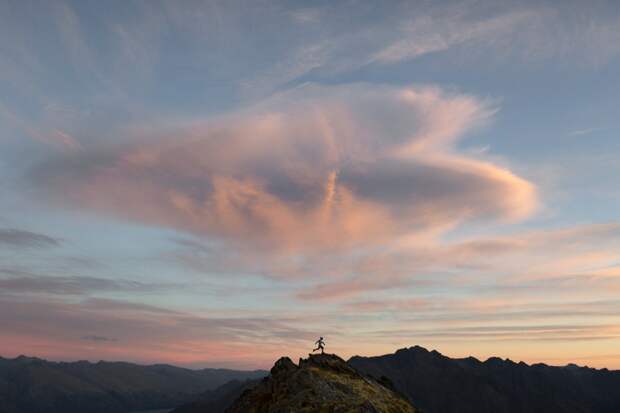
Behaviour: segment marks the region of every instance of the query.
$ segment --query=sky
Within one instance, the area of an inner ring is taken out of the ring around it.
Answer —
[[[57,360],[122,360],[199,367],[268,368],[278,357],[307,355],[319,335],[325,337],[326,350],[343,356],[384,354],[417,344],[453,357],[501,357],[519,361],[620,368],[620,3],[616,1],[274,1],[4,1],[0,3],[0,356],[13,357],[23,354]]]

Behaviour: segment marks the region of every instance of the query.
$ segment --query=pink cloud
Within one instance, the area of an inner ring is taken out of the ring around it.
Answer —
[[[322,281],[298,294],[299,298],[306,299],[341,300],[362,294],[373,295],[390,292],[390,300],[397,302],[399,291],[422,293],[430,287],[446,287],[498,294],[505,300],[511,297],[536,296],[550,290],[568,292],[574,291],[579,296],[593,298],[615,293],[618,288],[619,224],[612,222],[607,224],[587,225],[543,231],[538,230],[512,234],[501,237],[479,237],[452,242],[443,241],[434,234],[424,237],[395,239],[356,257],[339,256],[344,265],[333,265],[339,270],[334,272],[328,281]],[[319,263],[327,261],[324,257],[314,260]]]
[[[0,296],[0,320],[6,328],[0,335],[0,352],[5,356],[15,356],[26,353],[50,358],[128,360],[151,363],[162,362],[203,365],[224,364],[231,366],[269,367],[279,355],[287,352],[294,342],[298,348],[303,348],[303,343],[311,343],[315,335],[298,326],[305,323],[297,320],[268,317],[215,317],[170,311],[165,309],[117,301],[93,299],[76,302],[24,299]],[[83,337],[99,337],[107,340],[88,340]]]
[[[0,118],[4,118],[11,127],[21,131],[27,136],[35,141],[54,147],[64,152],[70,153],[80,150],[82,146],[79,141],[72,136],[67,132],[59,128],[47,127],[42,128],[29,121],[23,119],[0,102]]]
[[[304,290],[299,293],[298,297],[305,300],[330,300],[348,298],[370,290],[375,291],[389,290],[414,284],[425,284],[422,282],[415,283],[406,279],[387,276],[385,277],[356,277],[349,279],[319,284],[309,289]]]
[[[537,204],[533,185],[500,166],[459,155],[453,146],[468,131],[484,122],[496,109],[470,96],[446,93],[436,88],[395,88],[357,85],[332,88],[306,86],[275,97],[251,109],[207,122],[199,122],[125,145],[106,149],[91,149],[42,166],[35,174],[37,181],[51,194],[63,194],[62,201],[116,216],[218,238],[238,246],[299,253],[345,249],[382,242],[393,237],[477,218],[521,219],[529,215]]]

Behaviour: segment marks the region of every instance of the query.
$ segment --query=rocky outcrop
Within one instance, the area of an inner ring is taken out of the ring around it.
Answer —
[[[417,411],[407,400],[386,386],[370,378],[363,376],[335,354],[310,355],[308,359],[301,359],[297,366],[287,356],[278,360],[271,370],[270,375],[253,388],[245,391],[226,412],[231,413],[357,413],[413,413]]]

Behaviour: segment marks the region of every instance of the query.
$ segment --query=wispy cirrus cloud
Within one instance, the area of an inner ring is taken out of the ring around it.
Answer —
[[[346,14],[354,14],[349,24],[343,24],[342,15],[345,11],[336,4],[295,10],[290,13],[294,22],[292,43],[296,45],[273,64],[261,69],[240,84],[242,92],[250,96],[262,96],[302,79],[328,78],[375,66],[393,66],[425,58],[451,53],[452,61],[464,65],[475,65],[481,61],[498,65],[507,61],[538,62],[559,59],[578,62],[587,66],[598,66],[608,62],[620,53],[617,30],[618,18],[616,13],[601,13],[604,7],[594,7],[583,10],[574,2],[560,7],[551,2],[540,2],[536,4],[496,4],[484,1],[460,2],[448,2],[423,3],[393,2],[380,13],[368,4],[359,4],[354,11],[346,10]]]
[[[617,277],[620,258],[620,225],[616,222],[602,224],[584,225],[552,230],[535,230],[516,233],[500,237],[478,237],[449,242],[435,236],[418,238],[403,237],[393,240],[354,258],[340,256],[346,263],[337,269],[332,276],[298,292],[298,297],[305,300],[343,301],[358,295],[392,293],[392,300],[399,302],[397,291],[402,288],[417,297],[438,288],[459,289],[484,296],[499,295],[505,299],[511,295],[535,297],[550,290],[567,293],[576,292],[586,297],[600,297],[603,291],[613,294],[620,286]],[[315,262],[330,262],[328,257],[315,258]]]
[[[73,357],[116,360],[129,358],[145,362],[166,362],[178,364],[224,365],[233,366],[269,366],[277,355],[288,351],[291,342],[311,341],[314,334],[302,326],[301,319],[258,316],[248,317],[236,317],[221,315],[204,315],[169,311],[164,308],[142,306],[117,300],[90,299],[77,302],[66,302],[0,297],[0,322],[9,333],[4,335],[0,348],[1,354],[25,353],[53,357],[64,354],[69,348]],[[93,347],[92,343],[104,343],[107,345]],[[15,346],[20,340],[23,346]]]
[[[593,128],[577,129],[569,132],[568,135],[571,136],[580,136],[589,135],[593,133],[597,132],[601,130],[601,128],[591,127]]]
[[[389,273],[383,277],[376,273],[369,276],[355,276],[335,281],[322,283],[303,290],[298,293],[298,298],[305,300],[319,301],[340,300],[359,295],[370,291],[374,292],[387,291],[405,287],[409,288],[419,286],[425,287],[433,285],[433,281],[416,279],[406,279]]]
[[[468,44],[480,47],[490,47],[494,42],[496,48],[498,43],[504,42],[518,31],[523,30],[537,20],[540,15],[533,10],[514,10],[497,14],[485,19],[474,18],[461,7],[455,7],[448,13],[439,15],[432,13],[404,21],[400,26],[398,33],[400,38],[395,39],[373,54],[369,61],[384,64],[394,63],[414,59],[427,54],[447,50],[451,48]]]
[[[554,325],[519,325],[459,327],[447,328],[442,331],[431,329],[391,330],[373,332],[369,335],[396,337],[407,337],[419,339],[440,337],[444,339],[464,340],[501,341],[527,341],[531,342],[550,341],[561,341],[572,340],[579,341],[614,340],[620,338],[620,328],[616,325],[594,325],[586,324],[576,325],[556,324]]]
[[[342,309],[323,308],[316,313],[290,311],[287,316],[261,315],[228,315],[214,311],[210,314],[199,314],[115,300],[89,299],[76,302],[64,302],[35,299],[29,300],[0,296],[0,320],[10,333],[3,336],[0,349],[5,355],[16,355],[15,351],[37,354],[44,357],[65,357],[69,349],[72,358],[105,359],[129,358],[143,362],[163,362],[201,366],[225,363],[229,366],[268,367],[276,357],[286,354],[297,357],[318,332],[331,338],[330,345],[348,355],[369,351],[393,351],[395,347],[414,342],[449,348],[473,342],[481,343],[475,354],[497,355],[498,343],[555,343],[563,341],[609,342],[620,339],[620,332],[616,323],[618,300],[579,302],[488,302],[478,299],[467,301],[433,299],[419,302],[391,300],[383,310],[365,305],[355,307],[352,312],[343,313]],[[596,324],[577,321],[583,316],[599,316]],[[358,345],[350,347],[351,340],[355,340]],[[388,318],[385,311],[394,313]]]
[[[72,136],[66,131],[60,128],[51,125],[39,126],[36,121],[30,121],[23,119],[15,113],[7,108],[5,104],[0,100],[0,118],[4,119],[10,126],[36,141],[44,144],[48,146],[56,148],[62,151],[69,152],[77,151],[81,148],[81,144]],[[0,139],[5,139],[5,136],[0,136]]]
[[[467,325],[474,326],[492,323],[502,323],[507,326],[516,323],[534,325],[543,321],[557,323],[588,317],[613,323],[617,317],[620,306],[620,301],[612,295],[604,299],[565,295],[568,289],[557,289],[558,296],[553,299],[523,295],[511,291],[512,295],[502,296],[503,297],[479,295],[468,297],[403,298],[358,300],[341,305],[344,310],[355,311],[360,314],[390,315],[408,324],[414,323],[428,325],[435,325],[437,330],[458,325]]]

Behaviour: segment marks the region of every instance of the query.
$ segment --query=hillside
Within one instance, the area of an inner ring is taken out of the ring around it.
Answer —
[[[277,361],[271,370],[271,374],[254,387],[245,391],[226,412],[231,413],[321,413],[357,412],[376,413],[412,413],[417,412],[405,399],[387,387],[374,380],[362,376],[337,356],[325,354],[323,355],[310,355],[308,359],[301,359],[299,365],[295,365],[289,358],[285,357]],[[208,410],[196,410],[191,413],[208,413]]]
[[[542,364],[529,365],[496,358],[491,358],[483,362],[471,357],[464,359],[452,359],[435,352],[417,346],[399,350],[395,353],[376,357],[353,357],[347,362],[357,370],[376,377],[385,376],[392,381],[396,389],[403,393],[418,407],[427,413],[519,413],[523,412],[534,413],[540,412],[569,413],[620,413],[620,371],[599,370],[571,365],[564,367],[555,367]]]
[[[197,412],[220,413],[224,413],[228,407],[230,407],[235,400],[238,399],[245,390],[250,389],[258,385],[261,379],[254,379],[245,381],[233,380],[213,390],[208,390],[202,394],[194,401],[175,409],[172,413],[193,413]]]
[[[0,413],[91,413],[125,413],[130,411],[166,408],[174,407],[193,400],[206,390],[213,389],[232,380],[242,380],[262,377],[267,373],[263,371],[240,371],[221,369],[193,370],[165,365],[157,365],[145,366],[122,362],[105,362],[91,363],[86,361],[72,362],[51,362],[36,358],[20,356],[14,359],[0,358]]]

